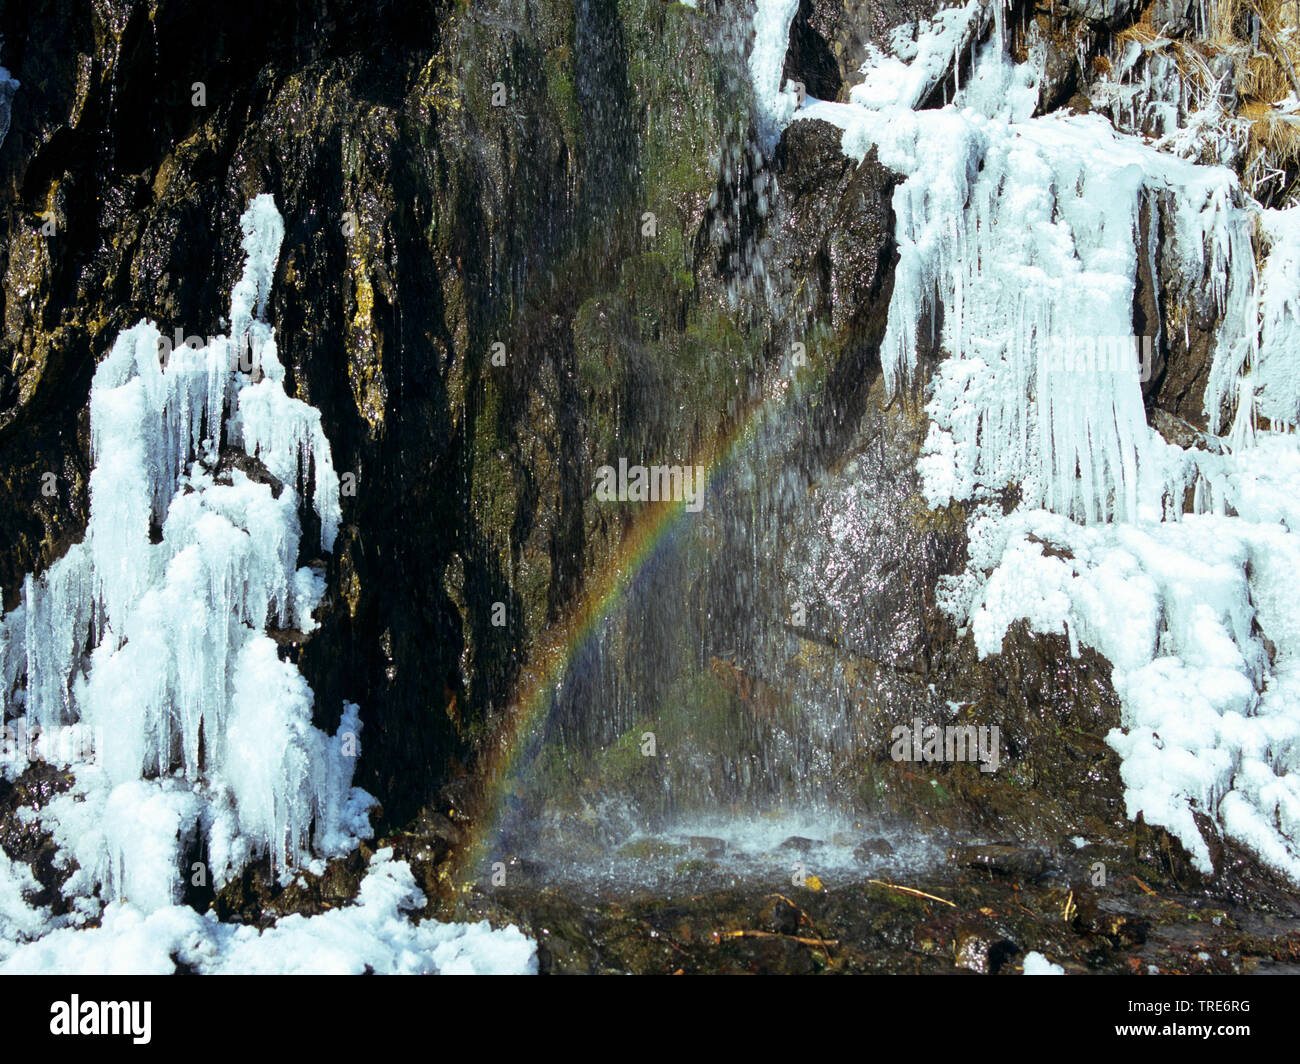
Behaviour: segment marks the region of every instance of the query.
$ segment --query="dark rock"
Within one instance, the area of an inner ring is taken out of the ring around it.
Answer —
[[[783,77],[803,85],[807,95],[824,100],[837,100],[841,95],[843,81],[840,69],[829,42],[812,22],[814,11],[814,0],[801,0],[791,26]]]
[[[886,839],[878,838],[865,841],[854,849],[854,855],[856,859],[865,863],[873,863],[883,858],[888,858],[894,854],[894,847]]]
[[[957,966],[983,975],[996,975],[1006,962],[1021,952],[1015,943],[980,925],[965,925],[958,929],[954,938],[954,961]]]
[[[790,836],[780,844],[779,849],[783,851],[789,851],[804,854],[808,854],[824,848],[824,841],[798,836]]]
[[[1061,0],[1060,6],[1072,14],[1108,28],[1113,28],[1131,19],[1144,5],[1144,0]]]
[[[1155,0],[1151,12],[1151,22],[1157,32],[1168,37],[1182,37],[1188,35],[1195,27],[1197,7],[1195,0]]]
[[[773,897],[759,913],[760,920],[766,929],[774,933],[789,935],[798,934],[801,923],[801,911],[783,898]]]
[[[232,483],[232,470],[238,470],[251,481],[269,486],[274,498],[279,498],[284,486],[282,482],[270,472],[260,459],[240,451],[227,451],[222,453],[213,471],[214,478],[220,483]],[[319,528],[315,534],[319,539]],[[309,538],[303,537],[309,543]]]
[[[1168,442],[1179,447],[1206,451],[1213,454],[1222,454],[1223,446],[1219,439],[1211,436],[1178,417],[1159,407],[1154,407],[1150,412],[1149,420],[1152,427]]]
[[[1149,866],[1162,875],[1170,877],[1175,883],[1188,886],[1198,884],[1202,878],[1182,843],[1162,827],[1148,824],[1140,811],[1133,830],[1133,856],[1138,863]],[[1224,850],[1217,829],[1209,819],[1202,814],[1194,814],[1202,837],[1211,851],[1211,859],[1218,868],[1222,866]]]
[[[894,252],[891,194],[898,178],[880,164],[873,150],[860,165],[844,156],[841,146],[842,133],[835,126],[816,120],[795,121],[783,134],[773,165],[780,179],[787,206],[772,265],[779,271],[818,286],[818,311],[830,318],[835,331],[863,323],[886,290],[885,282]]]
[[[959,848],[950,854],[950,859],[963,867],[987,870],[996,875],[1034,880],[1043,875],[1047,868],[1047,856],[1042,851],[1007,845],[973,845]]]
[[[24,859],[32,855],[44,842],[46,837],[35,818],[19,818],[15,813],[20,809],[38,811],[46,806],[55,796],[68,790],[73,781],[69,773],[43,761],[36,761],[29,764],[11,783],[0,779],[0,847],[13,859]]]
[[[707,859],[714,860],[721,858],[726,854],[728,847],[724,840],[712,837],[702,836],[691,836],[686,839],[687,848],[700,854]]]
[[[823,0],[801,0],[796,22],[792,25],[791,44],[799,43],[805,33],[812,33],[837,65],[841,98],[847,98],[847,90],[861,81],[861,66],[871,55],[871,46],[887,50],[891,33],[895,28],[927,19],[941,9],[951,5],[942,0]],[[800,45],[800,55],[804,54],[804,46]]]
[[[1079,84],[1079,64],[1076,33],[1065,19],[1055,11],[1038,11],[1028,21],[1022,42],[1027,60],[1032,63],[1038,75],[1039,93],[1038,113],[1047,113],[1065,105],[1068,99],[1071,109],[1080,111],[1080,99],[1086,104],[1086,99],[1076,94]]]

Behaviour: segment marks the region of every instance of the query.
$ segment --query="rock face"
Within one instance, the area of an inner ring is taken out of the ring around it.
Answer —
[[[587,498],[594,471],[616,439],[650,451],[711,429],[727,368],[712,357],[724,328],[716,312],[697,311],[691,264],[715,177],[707,160],[720,143],[742,146],[748,107],[738,80],[719,74],[710,23],[687,7],[657,3],[510,4],[301,2],[268,11],[238,2],[202,15],[185,3],[70,1],[7,6],[0,17],[4,62],[21,84],[0,161],[0,180],[12,205],[3,222],[4,344],[0,359],[0,587],[12,606],[26,572],[40,572],[83,532],[87,509],[89,376],[116,332],[145,316],[184,336],[221,333],[217,312],[239,261],[235,220],[252,194],[270,191],[288,222],[271,311],[291,389],[318,408],[344,483],[344,526],[327,568],[331,597],[314,638],[290,648],[316,692],[318,716],[333,721],[345,696],[363,705],[369,741],[361,772],[396,823],[423,807],[505,706],[531,641],[571,603],[595,557],[619,536]],[[504,605],[507,624],[493,625],[494,604]],[[690,395],[704,413],[681,414]]]
[[[1180,37],[1191,31],[1195,25],[1197,8],[1193,0],[1155,0],[1152,10],[1152,24],[1160,32],[1172,37]]]
[[[1129,19],[1144,6],[1142,0],[1070,0],[1061,5],[1068,11],[1099,25],[1113,27]]]
[[[886,0],[882,4],[865,0],[801,0],[791,31],[791,45],[787,55],[786,76],[803,81],[811,95],[824,99],[845,99],[849,88],[861,81],[860,68],[871,55],[871,48],[883,48],[894,28],[929,18],[943,7],[958,6],[943,0]]]
[[[940,351],[924,352],[915,391],[890,402],[880,386],[879,347],[893,282],[893,175],[872,156],[854,165],[830,125],[799,121],[765,160],[751,136],[744,11],[706,0],[696,9],[657,0],[446,0],[191,4],[178,0],[41,0],[0,10],[1,59],[21,84],[0,155],[0,258],[5,296],[0,365],[0,585],[11,607],[26,572],[40,572],[85,531],[89,461],[86,403],[92,371],[117,331],[145,317],[181,334],[212,335],[239,262],[236,220],[252,194],[271,192],[287,224],[270,313],[293,392],[319,409],[344,484],[342,532],[325,565],[330,596],[313,637],[284,646],[314,688],[319,721],[332,730],[344,698],[360,704],[368,741],[356,781],[381,797],[385,828],[429,823],[473,788],[447,789],[492,741],[515,694],[531,680],[541,642],[616,567],[637,514],[592,499],[596,469],[610,462],[687,464],[758,423],[764,444],[724,465],[716,508],[661,563],[552,707],[548,729],[576,743],[597,781],[671,812],[664,786],[738,800],[759,776],[778,789],[801,763],[775,765],[768,751],[809,742],[798,708],[829,683],[857,710],[855,727],[829,745],[828,770],[869,808],[898,817],[922,807],[930,824],[1046,835],[1082,820],[1103,834],[1122,824],[1115,756],[1100,742],[1119,712],[1104,660],[1017,629],[999,657],[983,662],[935,606],[936,581],[965,563],[965,514],[929,511],[919,497],[915,461],[924,436],[923,383]],[[785,69],[816,97],[844,98],[868,52],[893,26],[933,15],[939,0],[800,2]],[[890,728],[954,702],[1014,736],[1004,776],[957,765],[941,790],[889,759]],[[1150,401],[1198,429],[1211,320],[1194,320],[1186,350],[1166,351]],[[628,753],[648,723],[692,749],[671,771]],[[1067,4],[1074,17],[1113,27],[1133,3]],[[765,395],[788,385],[799,393],[777,420],[750,422]],[[849,499],[856,524],[842,543],[824,532]],[[1154,321],[1165,312],[1155,275],[1144,298]]]

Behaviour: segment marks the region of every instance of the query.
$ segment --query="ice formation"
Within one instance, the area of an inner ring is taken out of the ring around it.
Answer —
[[[100,928],[55,930],[37,941],[6,948],[4,937],[5,897],[0,876],[0,974],[172,974],[179,965],[202,974],[467,974],[536,974],[536,944],[513,926],[493,931],[485,920],[477,924],[442,924],[429,920],[415,924],[404,915],[426,903],[406,863],[392,859],[391,849],[375,852],[355,904],[311,917],[290,914],[263,932],[252,926],[223,924],[186,906],[174,906],[147,912],[124,902],[107,906]]]
[[[1156,137],[1155,147],[1194,161],[1234,166],[1240,162],[1249,136],[1249,121],[1236,114],[1233,58],[1226,53],[1208,54],[1181,41],[1159,36],[1149,40],[1117,40],[1111,47],[1109,74],[1087,89],[1092,106],[1104,112],[1120,131]]]
[[[0,965],[4,962],[16,943],[35,939],[46,929],[49,919],[48,911],[29,904],[27,897],[36,893],[40,888],[26,864],[12,861],[0,848]]]
[[[1142,209],[1173,211],[1175,224],[1166,254],[1182,266],[1184,289],[1210,284],[1226,322],[1224,342],[1241,349],[1252,286],[1235,265],[1251,259],[1251,217],[1234,206],[1236,180],[1228,170],[1195,166],[1119,134],[1100,116],[1030,118],[1037,96],[1028,67],[1006,62],[995,34],[953,107],[921,111],[816,102],[801,110],[800,117],[820,118],[843,127],[845,153],[861,160],[874,145],[882,162],[906,176],[893,195],[900,258],[881,357],[890,390],[910,378],[917,361],[918,339],[943,310],[942,347],[950,354],[933,387],[926,487],[933,505],[1019,482],[1025,500],[1083,521],[1135,518],[1141,509],[1160,511],[1166,498],[1181,498],[1181,467],[1146,425],[1140,385],[1142,338],[1134,336],[1133,293],[1140,265]]]
[[[1032,64],[1015,65],[1006,54],[997,0],[988,18],[966,4],[894,35],[891,55],[875,54],[848,104],[812,101],[792,117],[825,120],[842,128],[844,153],[861,161],[870,149],[904,178],[893,195],[899,259],[882,356],[887,386],[896,390],[916,371],[919,340],[941,320],[937,342],[947,356],[933,376],[927,409],[931,427],[919,468],[931,506],[958,500],[974,507],[969,566],[941,588],[942,602],[961,624],[969,625],[981,654],[997,653],[1008,627],[1017,620],[1099,650],[1112,662],[1124,725],[1109,737],[1120,754],[1128,813],[1168,827],[1207,871],[1211,858],[1196,817],[1203,814],[1270,865],[1300,880],[1300,627],[1286,607],[1300,559],[1300,449],[1294,434],[1255,431],[1259,415],[1275,430],[1294,430],[1300,398],[1297,339],[1300,209],[1260,212],[1229,170],[1179,158],[1176,134],[1187,108],[1161,111],[1165,140],[1154,145],[1119,132],[1101,115],[1034,115],[1038,94]],[[1168,444],[1146,422],[1132,309],[1141,255],[1155,246],[1140,224],[1158,215],[1166,224],[1161,263],[1178,297],[1208,291],[1221,320],[1204,402],[1211,436],[1202,450]],[[973,26],[995,24],[954,104],[915,112]],[[1022,502],[1006,517],[996,498],[1007,484],[1020,485]],[[1257,277],[1252,239],[1258,218],[1270,252]]]
[[[770,150],[798,105],[798,97],[793,88],[782,83],[787,41],[792,21],[798,9],[799,0],[757,0],[753,18],[754,42],[749,61],[749,71],[755,97],[759,134],[766,150]]]
[[[1271,249],[1260,275],[1260,344],[1254,384],[1258,413],[1276,428],[1296,429],[1300,424],[1300,209],[1261,211],[1261,222]]]
[[[896,27],[890,35],[888,52],[868,44],[868,60],[863,67],[864,80],[850,90],[850,101],[859,106],[878,110],[888,106],[915,108],[922,104],[947,76],[949,70],[960,67],[956,60],[987,24],[991,10],[979,0],[971,0],[963,6],[941,9],[930,18]]]
[[[125,899],[145,913],[178,902],[193,860],[205,863],[218,887],[256,855],[266,855],[277,873],[348,850],[368,832],[369,795],[351,786],[360,729],[357,707],[348,703],[333,738],[312,725],[313,692],[294,666],[280,659],[269,629],[311,630],[325,580],[314,568],[298,567],[301,490],[320,516],[322,549],[330,550],[339,522],[338,480],[317,411],[287,394],[266,309],[284,226],[270,195],[254,198],[241,220],[246,265],[230,301],[231,334],[170,351],[155,325],[145,321],[122,333],[96,371],[91,388],[91,510],[85,537],[39,577],[26,577],[20,604],[0,620],[0,708],[11,732],[52,734],[73,726],[90,730],[93,757],[72,759],[76,784],[41,811],[42,822],[77,868],[65,889],[93,910],[92,898]],[[21,752],[5,764],[9,774],[22,768]]]
[[[971,523],[970,569],[947,587],[951,611],[969,625],[980,655],[998,652],[1009,625],[1023,618],[1034,631],[1066,634],[1074,647],[1093,646],[1113,664],[1112,682],[1123,706],[1123,726],[1108,739],[1121,756],[1128,814],[1163,825],[1180,838],[1202,870],[1210,871],[1210,853],[1194,818],[1198,812],[1218,820],[1227,836],[1240,840],[1271,865],[1300,880],[1300,629],[1290,605],[1292,579],[1300,563],[1300,542],[1285,521],[1210,514],[1188,515],[1181,521],[1080,525],[1043,510],[1018,510],[1008,517],[988,506]],[[1251,458],[1262,466],[1280,462],[1290,467],[1290,499],[1300,487],[1300,455],[1290,439],[1277,438]]]

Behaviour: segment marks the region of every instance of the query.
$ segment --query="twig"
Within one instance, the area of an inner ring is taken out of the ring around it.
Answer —
[[[723,938],[777,938],[791,940],[807,946],[818,946],[824,948],[831,945],[838,945],[838,939],[827,940],[820,938],[814,938],[757,930],[737,930],[717,933]]]
[[[879,880],[871,879],[869,883],[881,886],[913,896],[939,902],[954,908],[958,908],[957,904],[946,899],[911,888]]]
[[[829,958],[830,954],[829,946],[820,934],[811,918],[806,912],[787,897],[779,893],[774,893],[769,895],[769,897],[774,897],[781,900],[795,910],[799,915],[800,921],[809,927],[822,943]]]

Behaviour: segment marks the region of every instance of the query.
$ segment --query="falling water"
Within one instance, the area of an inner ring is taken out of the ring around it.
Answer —
[[[882,757],[882,721],[944,720],[961,709],[930,682],[923,585],[939,585],[943,607],[959,625],[974,620],[981,657],[1006,634],[977,615],[989,569],[1000,579],[997,557],[972,551],[970,567],[917,534],[919,494],[937,511],[955,500],[982,506],[1008,481],[1022,485],[1021,513],[1053,512],[1067,523],[1147,522],[1170,552],[1185,491],[1222,510],[1232,476],[1207,455],[1171,448],[1148,427],[1136,371],[1060,376],[1046,360],[1084,335],[1129,335],[1142,239],[1141,212],[1156,204],[1175,234],[1167,253],[1181,291],[1210,286],[1222,323],[1207,399],[1212,427],[1235,407],[1238,439],[1256,400],[1238,401],[1238,382],[1254,361],[1252,224],[1229,172],[1178,161],[1092,118],[1033,117],[1037,92],[1031,69],[1008,58],[1001,8],[973,6],[937,19],[913,64],[853,89],[848,104],[799,99],[780,74],[794,4],[760,0],[755,11],[732,16],[754,41],[744,57],[753,87],[753,130],[731,176],[761,209],[722,237],[741,250],[731,292],[738,316],[761,302],[774,349],[785,350],[805,309],[772,268],[761,220],[784,205],[771,160],[789,122],[816,117],[844,130],[844,153],[860,161],[871,146],[904,178],[893,198],[900,255],[882,356],[889,409],[871,408],[828,449],[819,412],[837,403],[825,377],[807,373],[788,388],[789,362],[759,386],[741,425],[714,452],[703,512],[658,519],[650,548],[628,560],[619,588],[567,649],[555,683],[542,686],[510,771],[488,849],[493,860],[527,857],[542,874],[638,879],[650,875],[788,875],[791,857],[815,851],[822,868],[892,851],[893,863],[925,861],[942,834],[910,828],[870,767]],[[924,460],[917,464],[883,423],[904,416],[920,335],[939,310],[947,359],[930,393]],[[953,106],[913,112],[938,84],[951,56],[967,47],[976,57]],[[1146,806],[1195,848],[1176,795],[1171,806]],[[1237,626],[1244,673],[1259,682],[1258,641]],[[1112,740],[1130,751],[1146,718],[1134,687],[1130,735]],[[1088,623],[1073,616],[1060,624],[1076,654]],[[1289,381],[1272,389],[1274,403],[1290,409]],[[1144,785],[1127,769],[1131,806]],[[1221,778],[1206,801],[1232,788]],[[1238,829],[1264,846],[1256,827]]]

